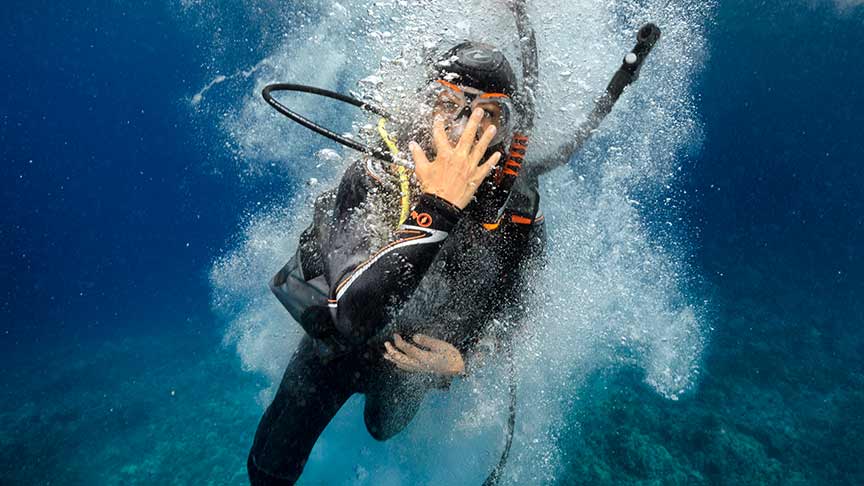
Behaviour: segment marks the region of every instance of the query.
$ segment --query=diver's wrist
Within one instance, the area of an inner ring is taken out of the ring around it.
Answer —
[[[425,228],[448,232],[458,223],[462,216],[462,210],[442,198],[430,193],[425,193],[420,195],[416,204],[405,224]]]

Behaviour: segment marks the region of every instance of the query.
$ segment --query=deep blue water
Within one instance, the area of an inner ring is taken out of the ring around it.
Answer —
[[[232,483],[242,481],[245,456],[261,409],[254,401],[263,379],[241,370],[232,350],[219,344],[226,325],[211,311],[210,268],[257,202],[290,193],[294,184],[282,172],[244,180],[230,154],[219,149],[223,136],[184,103],[213,77],[208,65],[210,33],[190,26],[177,5],[165,2],[11,2],[0,19],[0,197],[3,209],[0,215],[0,355],[2,359],[0,434],[0,482],[5,484]],[[854,484],[864,482],[864,368],[860,352],[864,347],[864,266],[862,261],[864,193],[864,83],[864,5],[840,9],[830,1],[761,2],[722,0],[707,27],[709,57],[694,86],[705,139],[696,155],[681,155],[685,213],[696,268],[715,308],[699,385],[676,403],[645,390],[636,371],[593,375],[574,418],[582,427],[562,443],[567,460],[560,482],[662,482]],[[242,67],[268,53],[265,22],[244,22],[251,13],[237,2],[237,20],[226,33],[225,57]]]

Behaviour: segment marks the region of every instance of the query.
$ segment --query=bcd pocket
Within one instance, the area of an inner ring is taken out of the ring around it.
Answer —
[[[323,274],[306,281],[301,264],[301,247],[297,251],[289,261],[270,281],[270,289],[280,302],[303,328],[310,337],[321,339],[326,339],[334,335],[335,329],[329,312],[327,298],[329,288]]]

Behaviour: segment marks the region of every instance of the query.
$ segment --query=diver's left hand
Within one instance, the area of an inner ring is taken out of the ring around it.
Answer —
[[[395,346],[389,342],[385,342],[385,349],[384,358],[392,362],[399,368],[406,371],[432,373],[449,377],[465,373],[465,365],[461,353],[451,344],[444,341],[420,334],[414,335],[412,339],[423,348],[414,345],[406,341],[398,334],[394,334],[394,340]]]

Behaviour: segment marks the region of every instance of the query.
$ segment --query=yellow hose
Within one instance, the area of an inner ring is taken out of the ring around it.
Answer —
[[[408,219],[410,212],[410,187],[408,170],[403,165],[396,165],[396,169],[399,177],[401,197],[401,210],[399,222],[400,227]],[[394,157],[399,155],[398,147],[385,128],[386,123],[386,119],[382,118],[379,121],[377,126],[379,135],[386,144]]]

